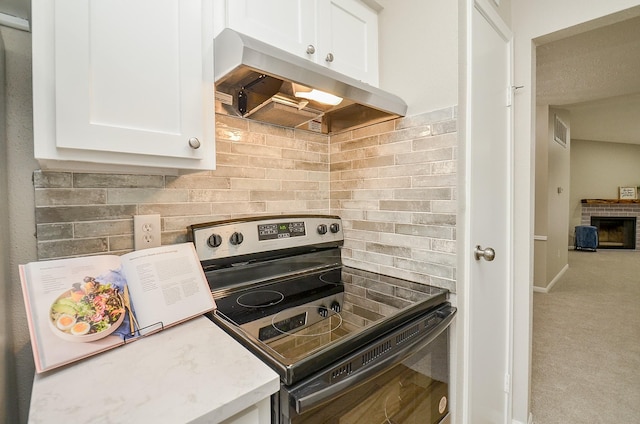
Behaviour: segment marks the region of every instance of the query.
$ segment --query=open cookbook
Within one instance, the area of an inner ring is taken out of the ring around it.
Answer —
[[[38,373],[108,350],[213,310],[216,306],[193,244],[183,243],[135,251],[124,255],[102,255],[34,262],[20,266],[20,275],[36,369]]]

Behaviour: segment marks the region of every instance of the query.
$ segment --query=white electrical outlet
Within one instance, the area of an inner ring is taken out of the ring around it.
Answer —
[[[161,245],[161,223],[159,214],[152,215],[134,215],[134,246],[135,250],[145,249],[146,248],[157,247]]]

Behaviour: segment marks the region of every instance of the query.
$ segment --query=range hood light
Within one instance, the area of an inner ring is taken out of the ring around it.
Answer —
[[[326,92],[315,89],[310,90],[312,91],[296,91],[295,96],[297,97],[316,101],[323,104],[335,106],[342,102],[343,98],[336,96]]]

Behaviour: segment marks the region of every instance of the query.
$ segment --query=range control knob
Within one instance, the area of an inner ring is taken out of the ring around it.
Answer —
[[[233,245],[240,245],[243,241],[243,237],[242,233],[236,232],[234,232],[230,237],[229,242]]]
[[[318,307],[318,313],[321,317],[325,318],[329,315],[327,307],[323,305],[322,305]]]
[[[213,248],[219,247],[222,243],[222,237],[218,234],[212,234],[212,235],[208,237],[207,242],[208,245]]]
[[[333,301],[330,306],[330,309],[337,313],[339,313],[341,310],[341,306],[338,301]]]
[[[333,233],[338,233],[340,229],[340,225],[337,223],[332,223],[329,228],[332,234]]]
[[[317,232],[322,235],[326,234],[327,232],[327,225],[325,224],[319,224],[317,228]]]

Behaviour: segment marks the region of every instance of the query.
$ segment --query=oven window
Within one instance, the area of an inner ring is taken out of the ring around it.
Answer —
[[[361,424],[380,423],[403,424],[428,424],[439,423],[449,413],[448,393],[449,369],[448,362],[448,331],[445,331],[431,343],[407,359],[387,369],[369,381],[340,394],[327,402],[300,415],[291,410],[291,423],[318,424],[322,423],[343,424]]]

